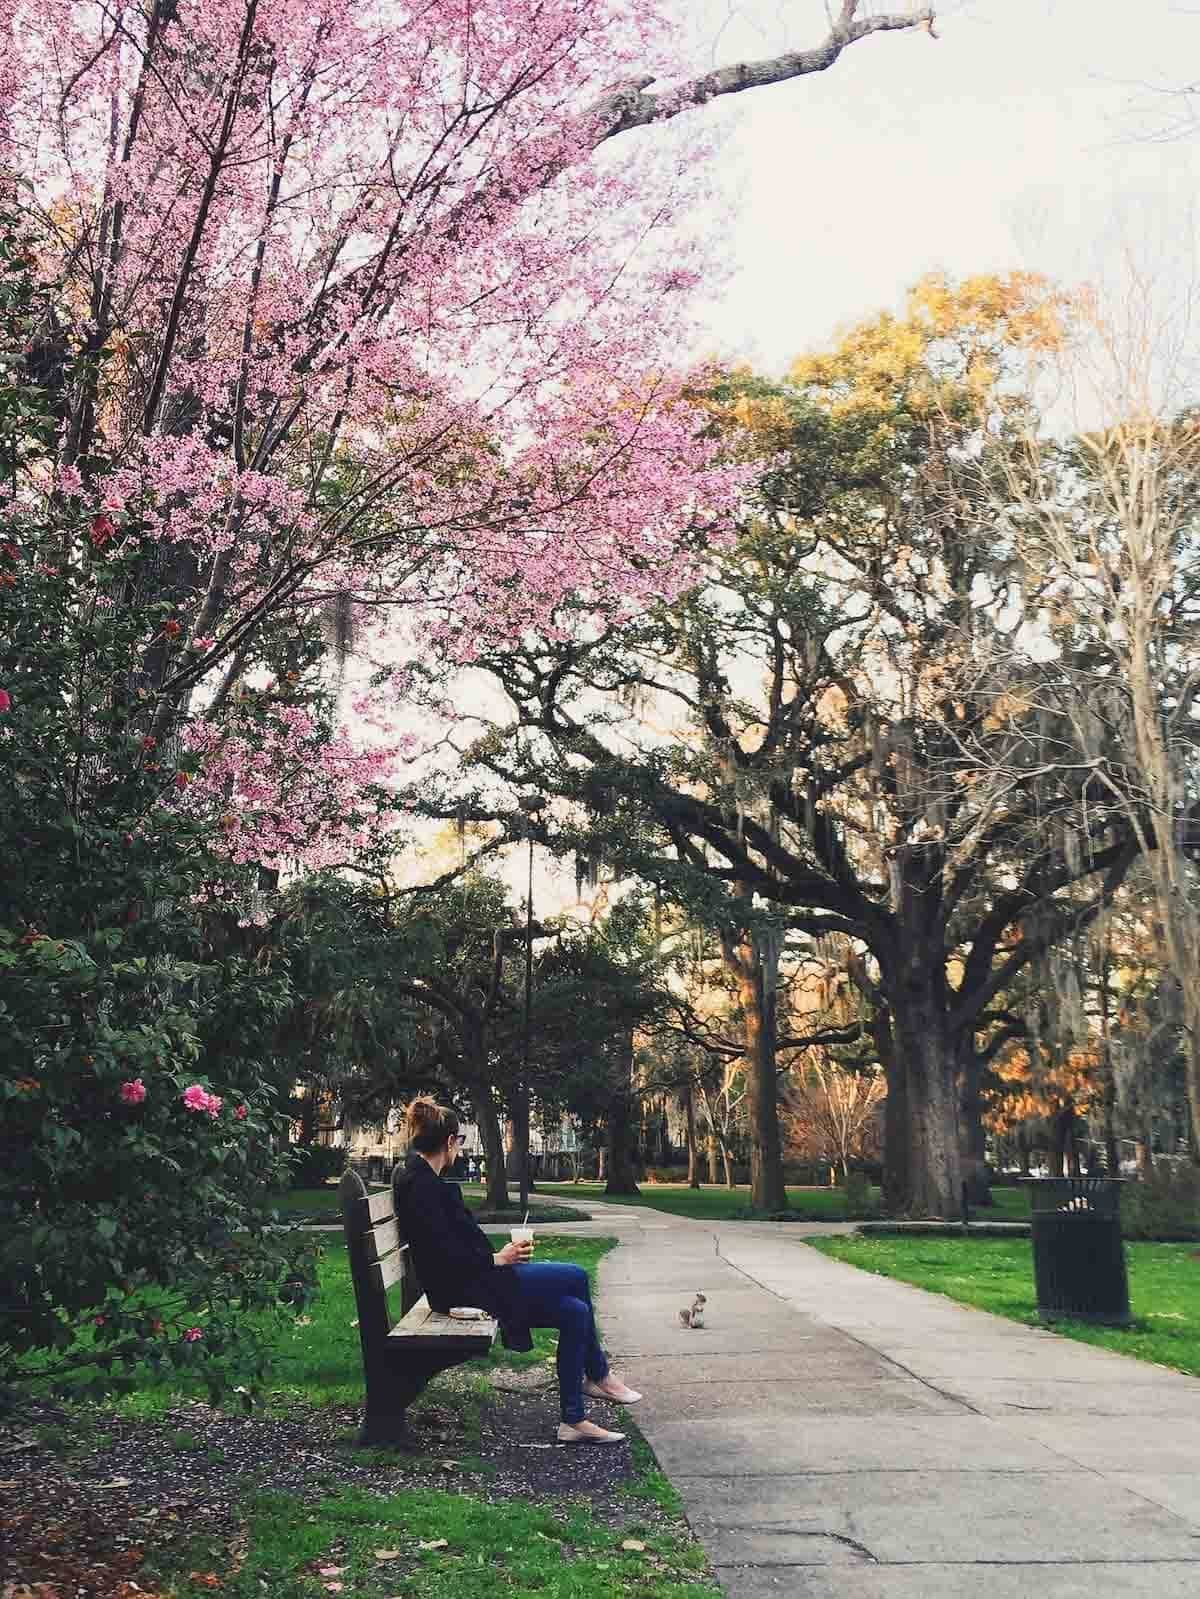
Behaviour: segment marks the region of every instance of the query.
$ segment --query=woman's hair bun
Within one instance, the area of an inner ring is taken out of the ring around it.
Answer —
[[[429,1153],[441,1147],[459,1130],[458,1118],[452,1111],[440,1105],[430,1095],[418,1095],[406,1106],[405,1119],[410,1143],[417,1149]]]
[[[406,1118],[409,1130],[414,1133],[430,1128],[442,1120],[443,1113],[435,1101],[430,1096],[418,1096],[411,1101],[406,1109]]]

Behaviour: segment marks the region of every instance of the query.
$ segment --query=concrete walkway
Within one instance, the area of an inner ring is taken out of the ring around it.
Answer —
[[[588,1231],[614,1233],[621,1243],[600,1265],[600,1309],[605,1341],[624,1375],[647,1395],[636,1408],[638,1423],[678,1491],[731,1599],[1092,1599],[1200,1599],[1200,1380],[1030,1329],[827,1259],[803,1244],[803,1235],[845,1229],[819,1224],[704,1223],[588,1200]],[[708,1294],[707,1325],[700,1332],[681,1328],[677,1313],[698,1288]]]

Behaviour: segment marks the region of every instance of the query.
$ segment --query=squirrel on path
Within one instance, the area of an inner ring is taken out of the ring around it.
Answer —
[[[704,1307],[706,1303],[706,1297],[703,1293],[698,1291],[690,1308],[684,1308],[679,1311],[679,1318],[682,1325],[692,1329],[701,1329],[704,1324]]]

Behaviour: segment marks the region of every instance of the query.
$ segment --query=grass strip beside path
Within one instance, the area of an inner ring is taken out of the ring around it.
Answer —
[[[752,1219],[749,1186],[688,1188],[685,1184],[643,1183],[637,1196],[606,1195],[603,1183],[539,1184],[534,1200],[542,1196],[646,1207],[670,1214],[702,1220],[731,1220]],[[841,1188],[817,1187],[788,1187],[788,1206],[802,1219],[817,1221],[842,1221],[848,1219],[845,1193]],[[1020,1188],[997,1188],[993,1190],[994,1205],[971,1212],[974,1219],[1004,1221],[1029,1219],[1029,1194]],[[869,1198],[874,1209],[879,1210],[880,1190],[872,1187]]]
[[[704,1552],[682,1533],[634,1520],[616,1529],[598,1523],[587,1503],[488,1502],[473,1495],[410,1488],[384,1497],[346,1491],[312,1505],[286,1496],[265,1496],[250,1507],[244,1555],[236,1574],[218,1566],[222,1593],[230,1599],[313,1599],[324,1592],[345,1594],[346,1599],[489,1599],[496,1594],[544,1599],[608,1599],[612,1595],[641,1599],[716,1599],[720,1591],[706,1577]],[[196,1599],[212,1590],[203,1549],[192,1552],[194,1579],[175,1580],[170,1591],[180,1599]]]
[[[805,1240],[828,1256],[877,1274],[891,1277],[1029,1325],[1043,1325],[1037,1318],[1031,1243],[1026,1239],[844,1236]],[[1060,1335],[1200,1376],[1200,1260],[1195,1245],[1130,1242],[1125,1245],[1134,1325],[1126,1329],[1101,1327],[1074,1321],[1055,1322],[1052,1329]]]

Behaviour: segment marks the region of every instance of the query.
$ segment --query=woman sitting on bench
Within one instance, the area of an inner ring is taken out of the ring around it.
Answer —
[[[605,1429],[584,1417],[584,1396],[630,1404],[642,1397],[611,1374],[597,1335],[586,1271],[568,1264],[532,1263],[533,1242],[509,1242],[495,1254],[482,1230],[466,1208],[459,1185],[442,1181],[442,1173],[453,1165],[463,1140],[455,1113],[421,1095],[406,1110],[410,1149],[404,1171],[395,1183],[396,1214],[411,1251],[413,1266],[433,1310],[444,1313],[454,1306],[474,1306],[496,1317],[505,1347],[523,1352],[532,1348],[531,1327],[558,1328],[557,1366],[561,1403],[561,1421],[557,1437],[563,1443],[616,1444],[626,1435]]]

